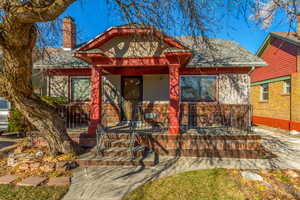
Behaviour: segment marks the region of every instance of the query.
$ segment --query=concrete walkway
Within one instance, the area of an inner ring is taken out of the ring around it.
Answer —
[[[148,168],[142,167],[92,167],[79,169],[74,174],[69,192],[66,195],[62,200],[119,200],[125,195],[137,187],[151,180],[162,177],[186,171],[202,169],[215,168],[253,169],[300,169],[300,140],[279,134],[274,134],[270,132],[265,132],[262,130],[258,130],[263,136],[263,141],[266,148],[278,156],[276,159],[235,159],[225,158],[221,159],[217,158],[186,158],[160,157],[160,162],[157,166]]]

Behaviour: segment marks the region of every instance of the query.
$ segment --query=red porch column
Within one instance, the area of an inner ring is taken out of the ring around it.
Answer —
[[[94,66],[92,66],[91,75],[92,88],[91,89],[91,96],[90,115],[90,122],[88,130],[89,135],[90,134],[94,134],[96,133],[96,129],[98,124],[101,123],[101,114],[102,94],[102,70],[101,68],[97,68]]]
[[[170,94],[169,101],[170,101],[169,106],[169,134],[179,134],[180,132],[179,112],[180,104],[180,98],[179,79],[179,69],[181,65],[179,64],[169,64],[169,96]]]

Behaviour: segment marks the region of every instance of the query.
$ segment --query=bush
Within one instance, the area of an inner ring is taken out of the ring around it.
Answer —
[[[54,97],[44,96],[40,96],[40,99],[44,102],[50,106],[57,108],[58,107],[64,105],[65,105],[69,102],[64,98],[60,97]]]
[[[14,132],[25,133],[29,131],[30,131],[31,127],[29,123],[23,115],[17,109],[14,105],[12,105],[10,113],[10,119],[8,129],[10,132]]]
[[[12,105],[10,113],[10,118],[8,130],[11,132],[17,132],[26,134],[28,132],[34,130],[34,129],[30,123],[28,121],[14,105]],[[56,108],[60,106],[64,105],[68,103],[66,99],[59,97],[53,97],[43,96],[39,96],[40,99],[51,107]]]

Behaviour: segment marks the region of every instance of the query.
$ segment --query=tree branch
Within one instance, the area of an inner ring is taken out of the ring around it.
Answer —
[[[21,6],[16,7],[9,11],[9,13],[13,18],[22,23],[30,23],[45,22],[54,20],[62,13],[74,2],[77,0],[52,0],[54,1],[47,6],[43,7],[39,6],[30,2],[25,4]]]

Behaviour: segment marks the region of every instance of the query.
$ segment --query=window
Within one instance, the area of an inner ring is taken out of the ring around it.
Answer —
[[[284,94],[290,94],[291,92],[291,80],[285,80],[284,83]]]
[[[181,86],[181,100],[184,101],[206,101],[208,102],[212,101],[216,101],[216,76],[181,76],[180,84]]]
[[[90,78],[78,77],[77,77],[75,78],[71,78],[71,99],[74,101],[86,101],[90,100],[91,81]]]
[[[268,92],[269,89],[268,84],[262,84],[261,87],[261,100],[263,101],[267,101],[269,98],[269,90]]]
[[[9,107],[9,102],[8,101],[4,99],[0,99],[0,109],[4,109],[5,110],[9,109],[10,105]]]

